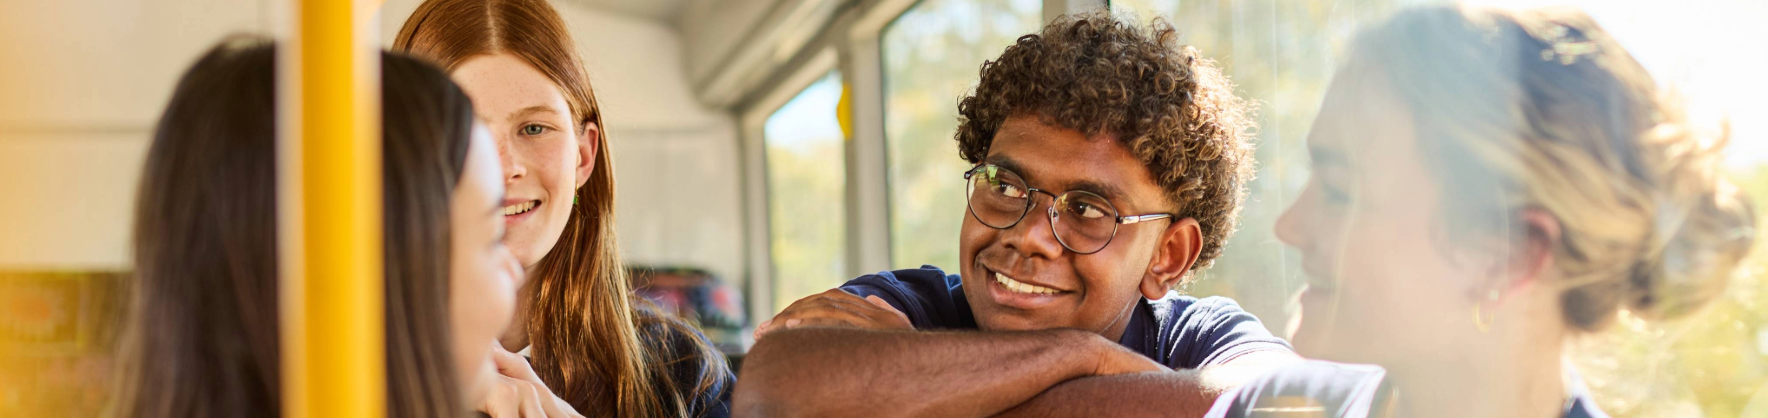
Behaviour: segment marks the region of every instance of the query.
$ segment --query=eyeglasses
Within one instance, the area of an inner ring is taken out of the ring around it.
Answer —
[[[1016,173],[992,164],[982,164],[971,169],[964,174],[968,184],[966,192],[968,211],[981,223],[992,228],[1006,230],[1018,224],[1037,202],[1031,196],[1038,194],[1051,196],[1052,202],[1045,211],[1051,222],[1053,235],[1063,247],[1078,254],[1092,254],[1100,251],[1108,245],[1114,237],[1118,226],[1175,217],[1168,213],[1121,216],[1107,199],[1097,194],[1079,190],[1070,190],[1059,195],[1027,186],[1025,181]]]

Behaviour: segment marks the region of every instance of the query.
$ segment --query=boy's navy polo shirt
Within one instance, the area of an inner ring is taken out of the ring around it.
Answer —
[[[1159,300],[1140,299],[1119,343],[1173,369],[1191,369],[1223,364],[1243,354],[1260,351],[1292,351],[1287,342],[1272,335],[1255,316],[1243,310],[1231,298],[1213,297],[1199,299],[1170,292]],[[853,279],[841,286],[844,291],[864,297],[876,295],[906,315],[917,329],[977,329],[976,321],[961,287],[961,278],[957,275],[948,275],[932,265],[920,268],[882,272]]]

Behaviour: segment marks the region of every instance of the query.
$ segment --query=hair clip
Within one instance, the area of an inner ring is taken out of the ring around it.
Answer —
[[[1580,36],[1575,37],[1571,35],[1571,29],[1563,25],[1557,25],[1550,29],[1543,40],[1550,47],[1541,51],[1541,60],[1546,61],[1558,61],[1563,65],[1569,65],[1575,62],[1581,56],[1596,53],[1599,49],[1595,42],[1585,39]]]

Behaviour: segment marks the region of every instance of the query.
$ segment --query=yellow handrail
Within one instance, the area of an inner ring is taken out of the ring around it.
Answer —
[[[281,53],[282,127],[279,144],[281,307],[284,417],[298,418],[317,417],[336,418],[377,417],[386,415],[381,220],[382,208],[379,127],[379,63],[371,23],[378,0],[292,0],[292,32]]]

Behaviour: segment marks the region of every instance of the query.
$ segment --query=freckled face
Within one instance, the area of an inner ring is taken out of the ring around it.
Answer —
[[[476,115],[489,130],[502,164],[502,177],[507,190],[503,214],[508,230],[504,241],[522,266],[531,268],[555,246],[568,220],[576,190],[588,179],[594,167],[599,127],[592,124],[577,126],[562,90],[542,73],[526,62],[512,55],[497,53],[469,58],[458,65],[451,75],[473,101]]]

